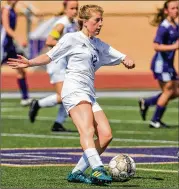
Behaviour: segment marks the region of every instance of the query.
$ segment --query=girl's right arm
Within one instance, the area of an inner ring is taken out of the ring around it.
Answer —
[[[45,54],[43,54],[33,59],[29,60],[24,57],[20,55],[18,55],[18,59],[9,58],[7,63],[9,63],[7,64],[13,68],[13,69],[24,68],[30,67],[37,66],[45,65],[51,62],[51,60],[49,56]]]
[[[29,67],[38,66],[45,65],[51,62],[51,61],[50,57],[46,54],[43,54],[33,59],[29,60]]]
[[[170,51],[177,50],[179,47],[179,43],[178,39],[174,44],[165,44],[165,39],[167,38],[168,32],[167,28],[163,26],[159,26],[158,30],[157,31],[156,36],[154,40],[153,47],[154,45],[154,50],[157,51],[162,52],[166,51]]]
[[[179,40],[177,40],[176,43],[169,45],[162,44],[154,43],[154,50],[157,51],[161,51],[159,52],[166,51],[171,51],[179,49]]]
[[[47,46],[52,47],[56,45],[61,36],[60,36],[63,31],[64,27],[64,25],[63,24],[59,24],[55,26],[52,30],[47,38],[46,43]]]

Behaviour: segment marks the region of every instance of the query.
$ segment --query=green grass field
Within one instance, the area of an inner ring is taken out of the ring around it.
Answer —
[[[16,162],[19,155],[13,156],[15,151],[9,152],[7,157],[3,156],[6,150],[23,149],[59,149],[80,149],[79,136],[77,132],[65,133],[51,133],[51,127],[56,116],[58,107],[42,109],[39,112],[37,121],[33,124],[30,123],[28,119],[28,107],[20,107],[19,100],[13,99],[1,99],[1,154],[1,188],[95,188],[99,187],[103,188],[105,186],[90,186],[82,184],[69,183],[66,181],[66,177],[73,167],[72,163],[68,162],[62,164],[57,162],[55,163],[48,161],[44,163],[45,159],[41,158],[41,164],[33,165],[33,160],[23,160],[28,162],[32,161],[31,164],[25,165],[11,162]],[[120,98],[102,98],[97,100],[105,112],[111,124],[114,138],[109,148],[124,149],[134,149],[130,154],[136,161],[137,170],[134,178],[127,182],[115,182],[104,188],[124,188],[128,187],[143,188],[178,188],[178,172],[177,154],[170,154],[170,152],[164,149],[173,149],[178,147],[178,102],[174,101],[170,103],[165,113],[163,121],[172,126],[167,129],[162,128],[156,129],[152,129],[147,126],[155,108],[151,108],[148,113],[148,121],[144,122],[141,119],[139,113],[137,99],[132,98],[128,99]],[[161,151],[161,154],[147,154],[147,151],[136,154],[135,149],[146,149],[157,148],[157,151]],[[75,131],[77,131],[69,118],[68,118],[64,125],[68,128]],[[141,159],[146,157],[150,159],[144,161]],[[23,158],[28,158],[23,154],[22,162]],[[162,159],[160,163],[157,158]],[[38,158],[36,154],[33,158]],[[90,174],[90,170],[86,171]]]

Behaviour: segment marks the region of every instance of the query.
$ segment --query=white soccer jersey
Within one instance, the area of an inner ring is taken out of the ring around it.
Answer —
[[[65,71],[66,71],[66,67],[67,63],[65,58],[60,60],[61,62],[61,63],[57,65],[52,62],[52,63],[47,65],[47,71],[50,76],[50,81],[51,83],[55,83],[61,81],[65,80],[64,79]],[[64,26],[63,32],[62,33],[60,37],[61,37],[67,33],[74,32],[76,32],[78,29],[77,23],[74,19],[74,22],[70,22],[67,16],[65,15],[63,16],[59,19],[59,20],[55,22],[54,27],[59,24],[63,24]]]
[[[66,71],[65,78],[62,91],[62,98],[63,98],[71,93],[75,92],[75,91],[89,94],[95,98],[95,94],[94,83],[95,73],[101,66],[116,65],[120,63],[127,55],[121,53],[99,39],[94,37],[93,40],[89,38],[81,32],[70,33],[66,34],[63,38],[60,39],[56,46],[51,49],[47,54],[57,65],[61,63],[60,59],[67,58],[67,66]]]
[[[59,20],[55,22],[54,27],[58,25],[59,24],[63,24],[64,26],[63,33],[62,31],[61,37],[67,33],[76,32],[78,29],[77,22],[74,18],[74,20],[75,21],[71,22],[70,21],[66,15],[65,15],[61,17],[60,18]]]

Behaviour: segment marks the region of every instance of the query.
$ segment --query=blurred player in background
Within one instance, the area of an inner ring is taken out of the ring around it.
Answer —
[[[1,64],[6,63],[7,59],[10,58],[17,58],[17,49],[14,43],[14,41],[17,42],[18,45],[23,46],[23,47],[27,45],[27,42],[22,38],[21,34],[17,35],[15,32],[16,25],[17,21],[17,14],[15,11],[15,7],[18,1],[14,0],[8,0],[6,6],[2,7],[1,12],[2,16],[1,39]],[[17,82],[22,95],[22,98],[20,104],[23,106],[29,105],[31,103],[31,99],[29,97],[28,92],[28,88],[26,80],[26,74],[24,69],[20,68],[16,70],[17,74]]]
[[[148,98],[144,98],[139,100],[139,104],[141,116],[143,120],[146,120],[146,115],[147,111],[150,106],[156,105],[156,109],[153,116],[149,126],[153,128],[158,128],[162,126],[167,127],[161,120],[164,113],[168,104],[169,100],[179,97],[179,80],[177,79],[177,75],[176,71],[174,67],[174,61],[175,51],[179,49],[179,27],[177,22],[178,16],[178,1],[174,0],[169,0],[164,3],[163,9],[159,9],[159,11],[156,15],[155,19],[154,19],[152,24],[159,25],[156,36],[154,42],[154,49],[156,52],[152,60],[151,67],[152,73],[153,71],[154,78],[158,80],[159,85],[162,91],[161,93],[155,96]]]
[[[34,99],[31,104],[29,114],[29,118],[32,123],[34,122],[37,115],[39,109],[45,107],[51,107],[56,105],[60,103],[62,105],[60,105],[57,117],[52,127],[52,131],[58,132],[63,131],[69,131],[62,125],[65,120],[67,116],[67,114],[63,106],[61,99],[61,93],[66,67],[66,59],[61,59],[62,64],[57,64],[53,61],[52,63],[47,65],[47,71],[50,77],[50,83],[54,85],[57,94],[53,94],[44,98],[38,100]],[[58,41],[61,37],[67,33],[72,32],[76,32],[78,29],[77,21],[75,19],[76,15],[77,17],[78,9],[78,1],[72,1],[66,0],[63,2],[65,15],[61,17],[60,18],[54,25],[54,27],[48,37],[46,41],[46,45],[51,48],[56,45]]]
[[[95,73],[101,66],[110,66],[122,63],[126,68],[131,69],[135,67],[134,62],[126,55],[118,51],[102,41],[98,38],[94,37],[99,34],[103,24],[103,10],[100,6],[94,5],[85,5],[80,8],[79,15],[79,23],[81,31],[64,35],[54,47],[48,52],[33,59],[29,60],[21,56],[17,59],[9,59],[8,63],[13,68],[35,66],[47,64],[52,60],[57,62],[57,64],[62,64],[59,58],[66,58],[67,62],[67,65],[64,82],[62,90],[62,101],[65,108],[71,117],[78,130],[80,137],[80,143],[84,152],[76,166],[68,176],[67,179],[70,182],[94,183],[99,185],[102,184],[109,183],[113,180],[108,174],[104,167],[103,163],[100,156],[105,150],[111,141],[112,139],[112,131],[106,116],[104,112],[96,101],[96,97],[94,85]],[[90,179],[84,174],[85,170],[90,166],[92,169]]]

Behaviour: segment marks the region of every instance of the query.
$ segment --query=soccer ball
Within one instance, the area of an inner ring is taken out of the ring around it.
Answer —
[[[111,175],[113,180],[115,181],[119,181],[124,182],[130,180],[135,175],[136,167],[134,160],[128,155],[124,154],[119,154],[111,159],[108,166],[109,172]]]

